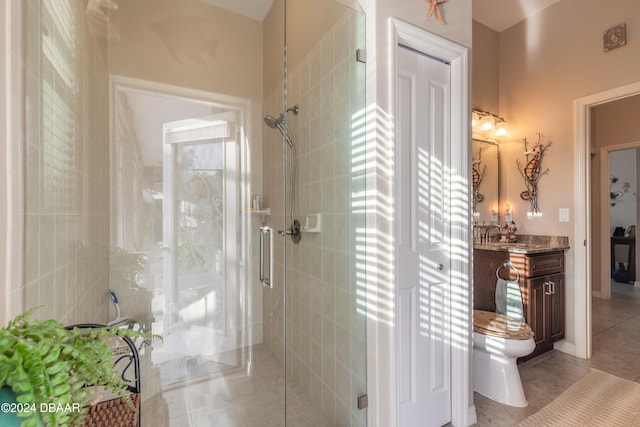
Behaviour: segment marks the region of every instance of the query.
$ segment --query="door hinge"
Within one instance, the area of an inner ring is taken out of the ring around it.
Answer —
[[[368,395],[361,395],[363,396],[359,396],[357,400],[357,406],[359,410],[365,409],[368,408]]]
[[[357,49],[356,52],[356,59],[358,62],[365,63],[367,62],[367,53],[366,49]]]

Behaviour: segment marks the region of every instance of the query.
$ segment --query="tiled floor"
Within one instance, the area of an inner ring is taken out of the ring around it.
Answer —
[[[474,395],[478,419],[477,426],[513,426],[547,404],[594,368],[640,383],[640,289],[632,286],[612,283],[612,300],[593,299],[593,357],[588,361],[556,351],[552,351],[520,365],[520,372],[529,406],[525,408],[515,408],[499,404],[478,394]],[[186,426],[191,427],[284,426],[282,401],[284,392],[280,365],[266,352],[257,346],[253,360],[255,373],[250,376],[240,369],[221,375],[210,380],[166,391],[143,405],[143,426],[163,427]],[[287,391],[289,420],[287,426],[325,427],[333,424],[325,422],[303,394],[290,385]]]
[[[554,350],[520,365],[520,372],[525,392],[530,405],[525,408],[515,408],[497,403],[476,393],[474,395],[478,420],[477,426],[513,426],[549,403],[566,389],[589,372],[593,368],[640,383],[640,361],[637,356],[640,352],[640,287],[612,282],[612,298],[608,300],[592,299],[592,330],[593,334],[592,349],[592,358],[587,361]]]
[[[206,381],[195,382],[185,386],[169,388],[143,403],[142,411],[143,427],[277,427],[284,426],[284,391],[281,366],[262,345],[253,346],[251,376],[242,367],[212,377]],[[294,384],[287,384],[287,426],[298,427],[329,427],[329,423],[323,421],[322,416],[314,407],[305,395]]]

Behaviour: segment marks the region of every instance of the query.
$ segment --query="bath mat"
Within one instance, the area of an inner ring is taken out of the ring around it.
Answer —
[[[625,426],[640,426],[640,384],[593,369],[589,374],[577,382],[546,406],[520,423],[519,427],[560,426],[564,427],[577,426]]]

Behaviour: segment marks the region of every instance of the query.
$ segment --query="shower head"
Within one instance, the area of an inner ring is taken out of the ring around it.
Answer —
[[[271,128],[274,129],[278,128],[282,131],[283,122],[286,127],[286,113],[293,112],[296,116],[299,112],[299,108],[298,103],[292,107],[288,108],[285,112],[281,113],[275,117],[270,115],[265,115],[264,120],[265,124]]]
[[[296,173],[296,152],[295,147],[291,138],[291,131],[287,123],[286,116],[287,112],[293,112],[296,116],[299,112],[299,107],[297,104],[292,107],[279,114],[275,117],[267,114],[264,118],[264,123],[270,128],[279,130],[291,150],[291,155],[289,158],[289,165],[290,187],[289,185],[290,204],[289,208],[290,218],[292,222],[291,230],[293,242],[297,244],[300,240],[299,224],[298,227],[294,224],[298,223],[294,218],[294,205]],[[294,233],[294,229],[299,230]],[[298,236],[296,241],[295,236]]]
[[[284,113],[280,113],[277,117],[270,116],[272,115],[267,115],[264,117],[264,121],[266,125],[273,129],[280,128],[281,124],[284,120]]]

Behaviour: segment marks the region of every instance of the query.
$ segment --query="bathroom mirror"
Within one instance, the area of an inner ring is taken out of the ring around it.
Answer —
[[[473,213],[474,221],[481,225],[492,223],[492,213],[499,214],[500,198],[499,190],[500,178],[500,167],[499,163],[500,159],[499,148],[497,144],[493,142],[473,139],[472,144],[472,189]],[[494,221],[498,219],[494,217]]]

